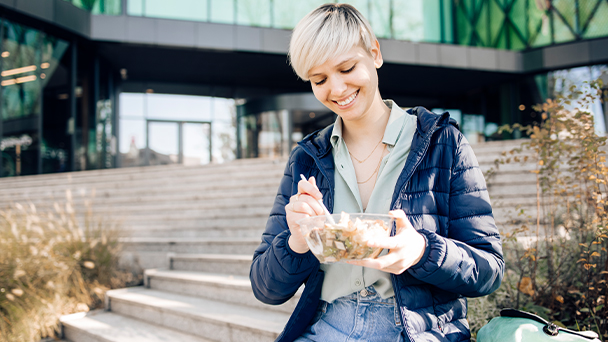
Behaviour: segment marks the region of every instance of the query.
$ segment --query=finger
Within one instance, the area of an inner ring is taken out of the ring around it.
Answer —
[[[367,241],[367,246],[376,248],[378,247],[388,249],[394,249],[403,247],[405,243],[403,240],[402,236],[396,235],[392,237],[388,236],[384,237],[375,237]]]
[[[324,215],[324,211],[322,207],[316,199],[311,196],[307,195],[301,195],[299,199],[299,201],[303,202],[307,204],[312,208],[315,213],[315,215]]]
[[[307,194],[318,200],[318,199],[322,199],[323,196],[317,187],[313,177],[310,178],[314,181],[310,182],[311,181],[306,181],[302,180],[298,182],[298,192],[302,194]]]
[[[305,214],[309,216],[317,216],[317,215],[314,209],[309,204],[309,203],[302,201],[295,201],[297,202],[292,202],[292,210],[293,212]]]
[[[413,227],[410,222],[403,210],[399,209],[400,210],[395,210],[389,211],[389,215],[393,218],[395,219],[397,227],[398,228],[400,229]]]

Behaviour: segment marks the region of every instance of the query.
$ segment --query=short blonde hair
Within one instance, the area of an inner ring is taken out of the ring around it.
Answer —
[[[297,24],[292,33],[289,49],[289,57],[290,63],[296,74],[305,81],[309,81],[308,74],[309,70],[324,63],[328,60],[346,52],[358,44],[370,52],[376,38],[369,23],[358,10],[351,5],[342,3],[328,3],[320,6],[308,14]]]

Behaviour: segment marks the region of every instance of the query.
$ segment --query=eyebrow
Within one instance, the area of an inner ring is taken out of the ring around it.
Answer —
[[[349,57],[344,60],[336,65],[336,67],[338,67],[346,63],[355,58],[355,56],[350,56],[352,57]],[[307,76],[310,78],[311,77],[317,76],[323,74],[321,73],[317,73],[315,74]]]

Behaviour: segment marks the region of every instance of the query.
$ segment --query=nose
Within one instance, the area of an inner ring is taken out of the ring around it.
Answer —
[[[336,76],[329,78],[330,88],[332,97],[339,97],[345,95],[346,89],[347,91],[347,86],[342,77]]]

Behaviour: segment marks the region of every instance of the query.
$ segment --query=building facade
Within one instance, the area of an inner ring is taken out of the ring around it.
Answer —
[[[290,31],[307,12],[327,1],[303,0],[0,0],[0,68],[2,77],[0,96],[0,177],[58,172],[173,163],[194,164],[225,161],[235,158],[286,156],[298,139],[334,121],[336,115],[326,110],[312,95],[309,85],[296,78],[286,59]],[[405,107],[421,105],[437,111],[448,110],[458,121],[471,142],[514,137],[496,134],[497,126],[509,123],[532,123],[539,119],[530,107],[574,84],[602,77],[608,81],[608,3],[604,0],[351,0],[346,2],[354,5],[368,18],[380,42],[386,64],[379,70],[381,94]],[[599,103],[593,109],[599,131],[606,132],[606,106]]]

